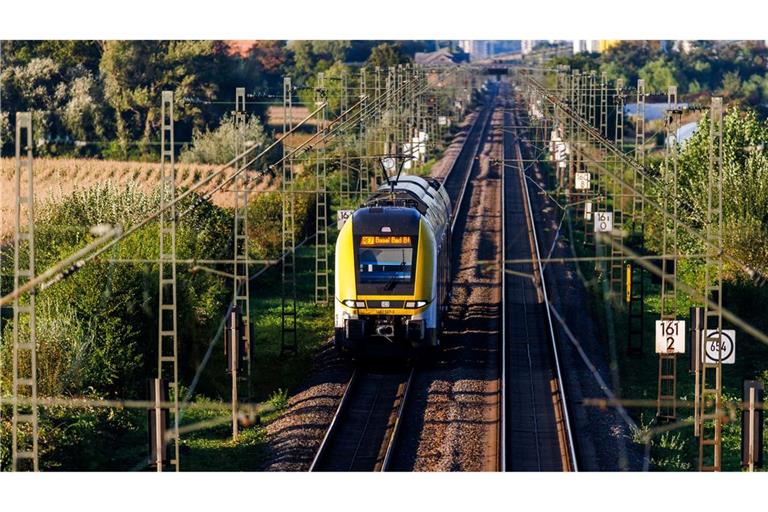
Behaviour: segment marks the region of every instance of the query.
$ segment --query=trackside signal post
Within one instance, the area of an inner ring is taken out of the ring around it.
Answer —
[[[763,438],[764,404],[763,399],[764,387],[761,381],[744,381],[742,401],[744,405],[742,412],[742,466],[750,472],[763,467]]]

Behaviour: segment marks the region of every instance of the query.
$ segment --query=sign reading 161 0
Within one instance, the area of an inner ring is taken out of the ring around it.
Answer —
[[[594,215],[595,218],[594,229],[595,232],[606,232],[610,233],[613,229],[612,221],[613,217],[613,212],[596,211]]]
[[[656,328],[655,345],[656,353],[665,353],[670,354],[685,353],[685,320],[658,320],[655,322]]]

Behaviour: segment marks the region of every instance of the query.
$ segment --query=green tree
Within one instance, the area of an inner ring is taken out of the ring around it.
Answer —
[[[345,60],[347,51],[351,48],[351,42],[342,40],[320,40],[316,41],[304,40],[293,40],[288,46],[289,51],[290,50],[296,75],[300,78],[305,79],[318,72],[322,72],[327,70],[337,62],[342,62]]]
[[[176,100],[174,114],[176,122],[202,128],[205,123],[199,102],[213,99],[218,89],[213,67],[215,45],[210,41],[108,41],[105,46],[100,65],[100,70],[104,80],[105,98],[114,109],[117,135],[127,154],[127,142],[139,139],[148,145],[160,124],[161,91],[167,89],[174,91]]]
[[[741,90],[741,79],[737,71],[731,71],[733,72],[726,73],[722,81],[722,93],[727,96],[731,98],[738,96]]]
[[[638,76],[646,81],[646,87],[651,91],[666,91],[669,86],[676,85],[681,93],[685,91],[686,85],[685,80],[681,72],[671,62],[664,58],[659,58],[650,61],[639,70]]]
[[[97,73],[102,50],[102,42],[89,40],[44,40],[40,41],[0,41],[4,64],[11,66],[22,66],[28,64],[33,58],[49,58],[66,69],[78,66],[82,66],[92,72]]]
[[[370,57],[368,59],[367,64],[374,67],[378,66],[383,68],[396,66],[399,64],[407,62],[407,58],[403,53],[399,44],[383,43],[372,49]]]
[[[768,271],[768,154],[764,144],[768,137],[768,123],[759,120],[755,112],[751,110],[731,109],[724,118],[723,153],[724,170],[723,203],[725,245],[730,253],[765,275]],[[687,222],[701,229],[705,228],[707,205],[710,119],[706,116],[700,121],[698,130],[686,144],[681,154],[679,171],[680,181],[678,187],[683,203],[690,206],[683,211]],[[700,243],[690,239],[685,242],[692,251],[702,250]],[[731,275],[741,274],[745,269],[730,268]]]

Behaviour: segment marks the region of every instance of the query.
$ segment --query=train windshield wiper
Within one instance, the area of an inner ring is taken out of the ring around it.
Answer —
[[[404,271],[406,266],[405,255],[404,249],[402,252],[402,261],[394,275],[389,279],[384,288],[385,291],[390,291],[394,288],[397,283],[398,279],[398,273]]]

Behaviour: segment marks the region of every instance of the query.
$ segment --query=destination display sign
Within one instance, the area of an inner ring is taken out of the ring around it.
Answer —
[[[411,247],[411,236],[362,236],[361,239],[360,245],[364,247],[369,247],[384,246],[388,247],[399,246],[404,246]]]

